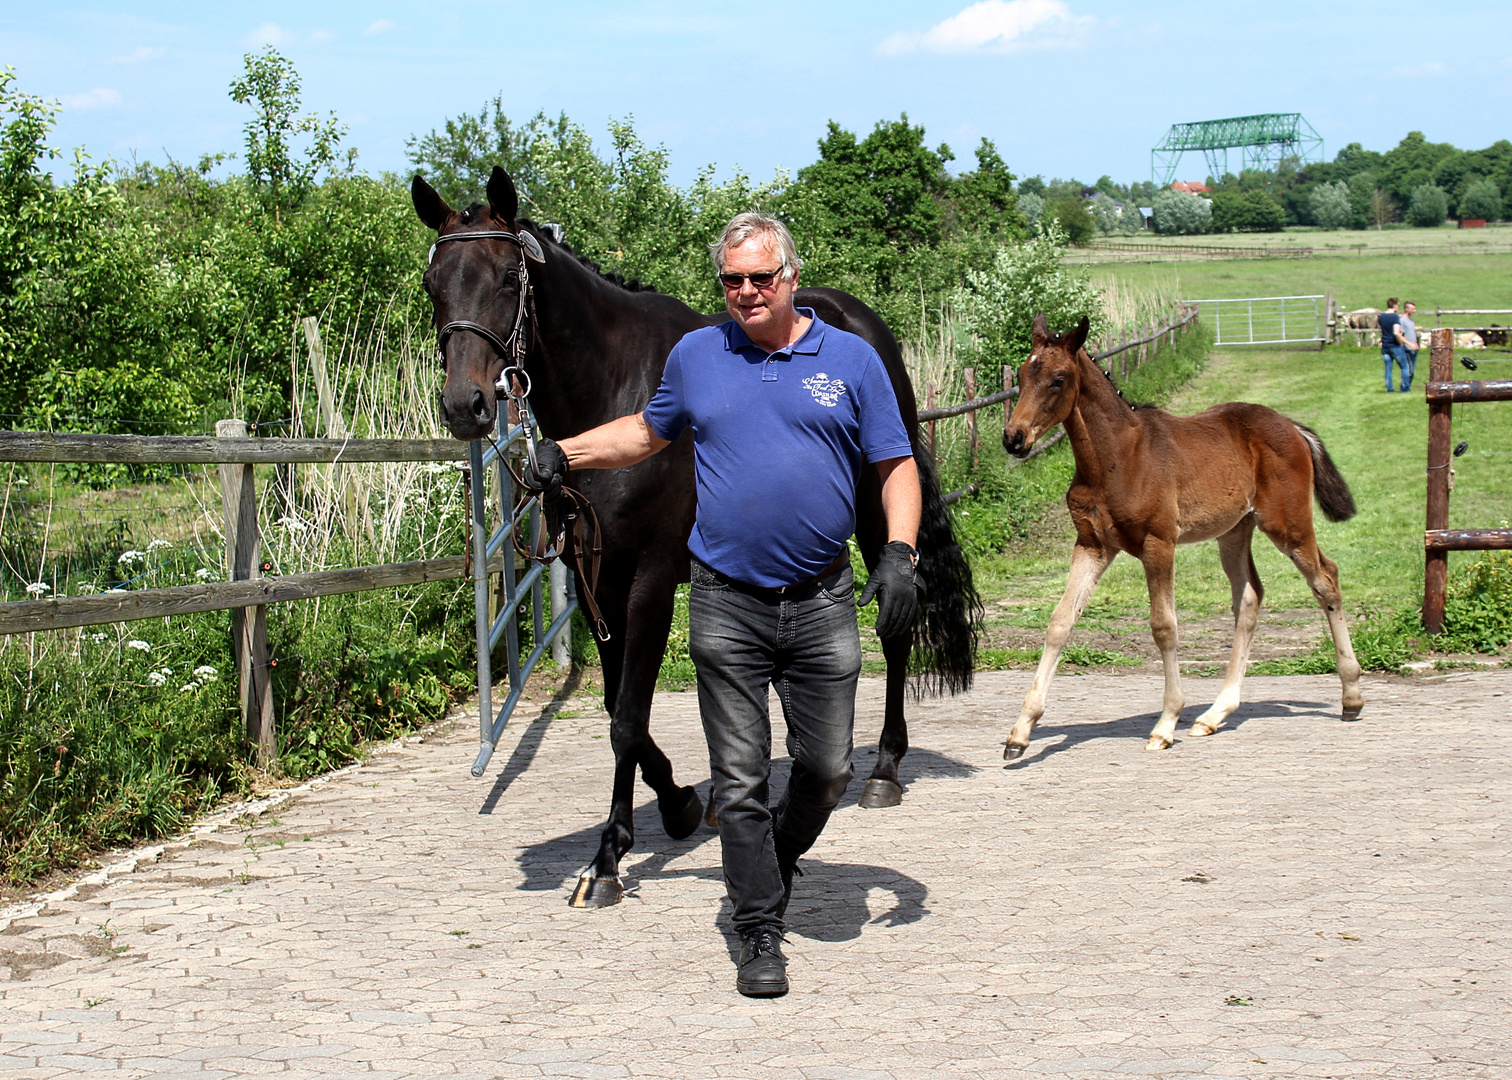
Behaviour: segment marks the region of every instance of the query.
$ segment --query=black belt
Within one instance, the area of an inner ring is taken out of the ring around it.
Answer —
[[[800,590],[821,585],[825,580],[851,566],[848,546],[841,550],[834,560],[816,575],[792,584],[775,587],[757,586],[734,579],[707,565],[701,563],[715,578],[720,584],[751,595],[771,600],[787,599]]]

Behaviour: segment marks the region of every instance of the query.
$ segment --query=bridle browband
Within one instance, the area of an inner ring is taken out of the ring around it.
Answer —
[[[520,282],[519,301],[511,329],[507,337],[502,338],[488,326],[469,320],[453,320],[438,329],[438,350],[443,370],[446,370],[446,346],[451,335],[459,331],[468,331],[481,337],[491,345],[506,363],[506,372],[510,366],[523,367],[526,349],[523,329],[530,302],[530,280],[526,258],[533,252],[539,257],[540,249],[533,237],[524,240],[519,233],[501,230],[474,231],[440,235],[429,251],[427,265],[432,263],[437,249],[443,242],[484,239],[496,239],[511,241],[520,248],[521,258],[517,269]],[[496,389],[504,388],[503,373]]]

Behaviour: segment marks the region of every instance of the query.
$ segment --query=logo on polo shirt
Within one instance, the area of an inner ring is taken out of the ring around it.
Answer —
[[[813,397],[822,405],[832,408],[836,406],[841,396],[846,393],[846,387],[842,380],[829,378],[827,373],[821,372],[803,380],[803,385],[809,389]]]

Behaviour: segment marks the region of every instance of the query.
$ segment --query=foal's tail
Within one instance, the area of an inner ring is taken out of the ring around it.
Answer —
[[[1296,424],[1309,445],[1314,469],[1314,493],[1324,514],[1330,521],[1341,522],[1352,518],[1357,511],[1350,489],[1328,453],[1320,437],[1312,429],[1300,424]]]
[[[960,693],[970,688],[983,616],[983,606],[973,581],[972,570],[954,536],[948,506],[944,503],[933,463],[924,448],[916,443],[914,453],[924,499],[918,539],[918,581],[922,593],[919,611],[913,626],[911,670],[916,674],[915,689],[918,693]]]

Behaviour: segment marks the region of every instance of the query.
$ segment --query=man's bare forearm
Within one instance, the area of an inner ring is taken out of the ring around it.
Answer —
[[[565,454],[572,469],[605,469],[629,466],[646,459],[667,446],[668,442],[655,435],[641,414],[633,414],[609,422],[575,436],[557,441],[558,445]]]
[[[916,463],[912,457],[903,457],[876,463],[882,482],[881,498],[888,531],[888,541],[902,541],[912,547],[917,547],[917,536],[922,510],[922,495]]]

